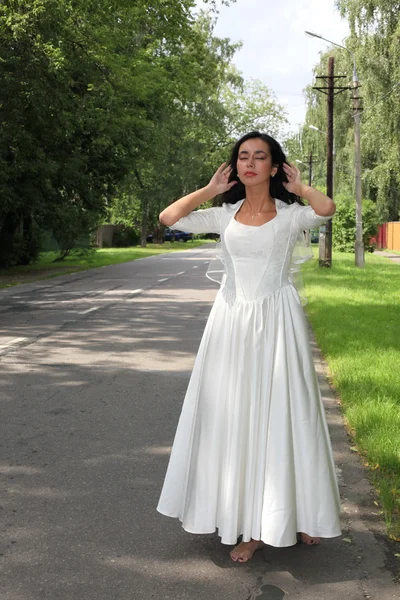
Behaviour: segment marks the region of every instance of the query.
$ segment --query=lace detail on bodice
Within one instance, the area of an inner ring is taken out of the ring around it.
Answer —
[[[258,227],[248,226],[237,221],[232,217],[225,230],[222,237],[222,247],[224,252],[227,275],[225,285],[230,290],[235,292],[238,300],[255,301],[270,295],[283,286],[292,283],[289,272],[290,260],[298,235],[298,228],[297,223],[293,218],[293,212],[298,209],[293,205],[288,205],[280,201],[276,201],[278,210],[276,218]]]

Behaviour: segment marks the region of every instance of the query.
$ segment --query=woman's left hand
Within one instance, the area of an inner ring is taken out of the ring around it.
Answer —
[[[289,165],[288,163],[283,163],[283,169],[287,177],[288,183],[283,182],[283,186],[284,186],[286,190],[299,196],[303,195],[302,194],[303,184],[301,181],[301,175],[299,170],[293,163]]]

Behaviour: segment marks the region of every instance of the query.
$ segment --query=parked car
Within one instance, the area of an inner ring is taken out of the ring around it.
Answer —
[[[193,235],[192,233],[175,230],[169,229],[171,228],[166,228],[163,237],[163,241],[171,241],[175,240],[176,241],[187,242],[188,240],[193,241]],[[149,243],[153,242],[153,234],[148,234],[145,240]]]
[[[170,230],[172,229],[167,228],[164,233],[164,241],[171,241],[175,239],[175,241],[181,241],[186,242],[189,240],[193,240],[193,234],[187,232],[175,230]]]

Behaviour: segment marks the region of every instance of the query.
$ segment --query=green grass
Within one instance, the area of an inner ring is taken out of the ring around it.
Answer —
[[[21,266],[10,269],[0,269],[0,288],[46,279],[57,276],[103,266],[127,262],[154,255],[183,250],[189,250],[213,241],[199,239],[188,242],[166,242],[162,244],[149,244],[145,249],[138,246],[126,248],[115,248],[92,250],[85,256],[78,253],[73,253],[60,262],[53,262],[58,255],[58,252],[45,252],[40,255],[40,259],[34,265]]]
[[[388,259],[367,254],[365,269],[357,269],[354,265],[354,255],[334,253],[332,269],[320,269],[315,259],[304,266],[304,276],[309,303],[306,308],[319,345],[328,363],[333,385],[339,394],[344,414],[350,431],[354,435],[355,444],[369,469],[372,480],[377,489],[390,536],[400,541],[400,316],[400,265],[394,264]]]

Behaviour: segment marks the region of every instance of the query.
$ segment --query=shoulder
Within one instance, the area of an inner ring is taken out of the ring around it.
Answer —
[[[296,202],[290,204],[279,199],[275,199],[275,204],[278,209],[281,213],[281,211],[288,213],[286,214],[291,214],[297,210],[301,206]]]
[[[231,213],[235,211],[244,201],[244,199],[242,199],[234,203],[223,203],[221,208],[227,213]]]
[[[277,210],[277,214],[283,216],[285,220],[293,221],[298,210],[302,208],[301,205],[296,202],[290,204],[279,199],[275,199],[275,203]]]
[[[223,203],[221,207],[219,208],[220,212],[220,216],[221,230],[223,231],[228,225],[237,210],[244,201],[244,198],[234,203]]]

